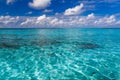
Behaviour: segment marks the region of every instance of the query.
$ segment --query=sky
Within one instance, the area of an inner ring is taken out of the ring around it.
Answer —
[[[0,28],[62,28],[77,27],[88,28],[92,28],[90,27],[97,28],[119,28],[120,26],[120,0],[0,0]]]

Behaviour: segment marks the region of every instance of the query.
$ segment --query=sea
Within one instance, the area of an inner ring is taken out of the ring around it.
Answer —
[[[88,28],[62,28],[56,29],[58,28],[54,28],[50,29],[0,29],[0,80],[120,80],[120,29],[113,29],[107,28],[109,29],[101,28],[96,29]]]

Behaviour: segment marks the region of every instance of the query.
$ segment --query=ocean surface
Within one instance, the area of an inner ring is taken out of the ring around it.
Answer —
[[[120,80],[120,29],[81,29],[77,28],[75,29],[70,28],[72,29],[0,29],[0,80]]]

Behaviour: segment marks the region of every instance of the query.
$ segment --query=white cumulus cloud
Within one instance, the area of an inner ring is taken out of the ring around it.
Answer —
[[[22,24],[22,26],[28,26],[30,25],[36,27],[34,26],[41,27],[98,27],[96,26],[106,27],[115,26],[120,23],[120,21],[116,19],[117,18],[113,15],[105,17],[99,16],[95,16],[94,13],[90,13],[92,14],[88,14],[88,16],[58,16],[60,17],[56,16],[49,16],[49,17],[45,15],[42,15],[38,17],[31,18],[27,18],[26,21],[25,20]]]
[[[101,18],[95,21],[95,24],[101,24],[102,25],[107,24],[112,25],[116,23],[116,19],[114,15],[112,15],[110,16]]]
[[[44,15],[33,17],[25,16],[27,17],[23,16],[16,17],[12,16],[14,17],[10,16],[0,16],[0,27],[11,27],[16,28],[20,27],[24,28],[25,27],[34,28],[38,27],[36,28],[51,28],[56,27],[54,28],[61,27],[65,28],[70,27],[96,27],[94,28],[99,27],[103,27],[101,28],[106,27],[104,28],[109,27],[118,27],[119,24],[120,26],[120,21],[115,15],[105,16],[97,16],[93,13],[90,14],[86,15],[88,16],[63,16],[65,15],[57,16],[48,16]]]
[[[64,15],[77,15],[83,12],[83,10],[82,10],[84,6],[82,2],[81,4],[72,8],[67,8],[69,9],[65,10]]]
[[[10,4],[16,1],[17,0],[6,0],[6,3],[9,4]]]
[[[94,19],[95,18],[94,13],[92,13],[88,15],[87,18],[90,19]]]
[[[19,16],[14,17],[8,16],[0,16],[0,27],[5,27],[3,28],[9,27],[13,27],[13,24],[15,28],[17,22],[19,22],[20,18]]]
[[[17,22],[19,19],[18,15],[17,17],[5,16],[0,16],[0,23],[7,24]]]
[[[51,4],[51,0],[33,0],[33,2],[29,2],[29,6],[32,8],[37,9],[43,9],[47,7]]]
[[[54,11],[53,10],[46,9],[42,12],[47,13]]]

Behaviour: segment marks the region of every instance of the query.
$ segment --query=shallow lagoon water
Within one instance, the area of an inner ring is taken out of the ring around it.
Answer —
[[[0,32],[0,80],[120,80],[120,29],[81,29],[77,28],[75,29],[1,29]]]

